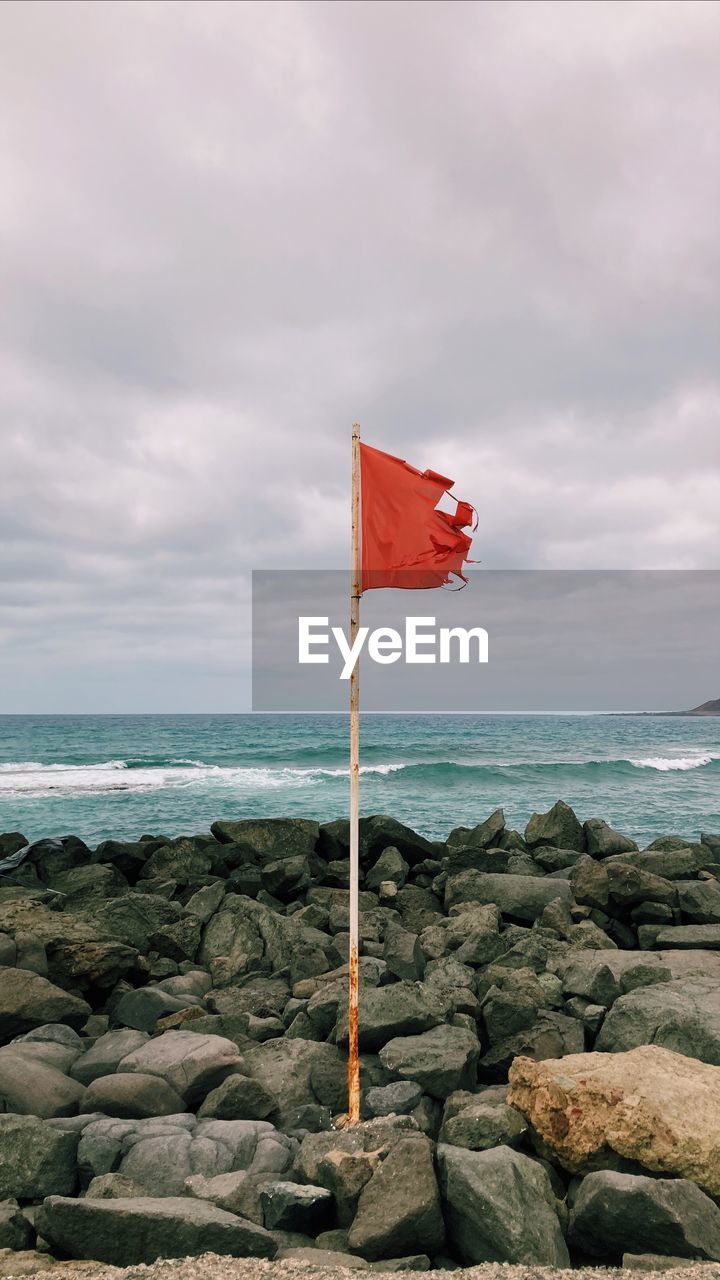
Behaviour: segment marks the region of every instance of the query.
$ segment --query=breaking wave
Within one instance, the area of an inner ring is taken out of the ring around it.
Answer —
[[[213,764],[201,760],[149,758],[81,763],[22,761],[0,764],[0,794],[34,796],[124,791],[147,792],[192,788],[218,788],[245,793],[262,790],[302,788],[336,782],[344,784],[350,774],[346,764],[282,765]],[[719,771],[720,753],[696,750],[683,755],[647,756],[595,759],[570,758],[547,761],[533,759],[461,760],[433,759],[375,763],[362,766],[361,773],[384,779],[390,785],[412,780],[428,783],[480,782],[503,779],[507,783],[525,784],[541,779],[546,783],[555,775],[560,789],[572,780],[596,776],[598,780],[633,776],[637,770],[654,771],[661,774],[699,770]]]

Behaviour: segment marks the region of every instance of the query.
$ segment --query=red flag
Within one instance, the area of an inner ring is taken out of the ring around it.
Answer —
[[[435,509],[441,497],[453,487],[453,481],[431,470],[420,472],[403,460],[361,443],[360,448],[361,487],[361,590],[389,587],[414,589],[438,587],[448,583],[454,575],[465,581],[462,569],[471,545],[471,537],[462,530],[472,524],[473,509],[468,503],[459,501],[453,514]]]

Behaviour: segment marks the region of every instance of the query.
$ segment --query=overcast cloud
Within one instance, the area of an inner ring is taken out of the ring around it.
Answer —
[[[612,0],[283,2],[4,0],[0,13],[0,711],[241,710],[248,705],[249,569],[339,566],[347,561],[349,426],[357,417],[369,442],[457,477],[457,489],[479,508],[478,554],[489,568],[717,568],[720,525],[720,237],[720,6],[713,0]]]

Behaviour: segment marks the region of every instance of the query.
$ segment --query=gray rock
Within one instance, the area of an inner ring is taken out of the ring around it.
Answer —
[[[264,1224],[267,1229],[303,1232],[313,1237],[330,1224],[332,1218],[333,1200],[332,1193],[324,1187],[301,1184],[285,1181],[270,1181],[259,1192],[264,1213]]]
[[[613,855],[636,851],[638,847],[634,841],[616,831],[600,818],[595,818],[587,821],[583,824],[586,840],[587,851],[592,857],[603,858]]]
[[[271,1040],[243,1052],[242,1071],[261,1083],[277,1100],[276,1122],[282,1126],[300,1108],[317,1103],[336,1111],[340,1109],[345,1092],[345,1059],[335,1045],[295,1039],[282,1038],[277,1040]]]
[[[563,993],[569,996],[579,996],[608,1008],[620,996],[638,988],[671,981],[672,973],[659,956],[651,954],[616,950],[595,950],[573,954],[560,968]]]
[[[390,924],[385,931],[383,950],[383,956],[388,968],[388,972],[400,979],[412,981],[422,980],[425,969],[425,956],[418,935],[410,932],[398,925]]]
[[[108,1032],[99,1037],[81,1057],[77,1058],[70,1069],[71,1077],[84,1085],[90,1085],[97,1078],[115,1073],[120,1062],[125,1057],[149,1041],[149,1036],[144,1032],[131,1029],[123,1029]]]
[[[433,1097],[442,1099],[455,1090],[474,1087],[476,1082],[479,1045],[476,1035],[464,1028],[449,1026],[438,1026],[420,1035],[393,1038],[382,1049],[379,1056],[383,1065],[391,1075],[415,1082]]]
[[[80,1111],[88,1114],[99,1113],[120,1118],[144,1118],[179,1114],[183,1109],[183,1100],[173,1087],[160,1076],[135,1073],[107,1075],[95,1079],[85,1090],[80,1105]]]
[[[246,851],[256,855],[263,862],[300,855],[308,855],[314,851],[319,835],[319,825],[312,820],[299,818],[289,819],[245,819],[237,821],[217,821],[212,824],[211,830],[216,839],[223,844],[239,844]]]
[[[444,1205],[449,1242],[465,1263],[504,1262],[543,1265],[560,1268],[569,1266],[569,1257],[560,1226],[549,1176],[539,1163],[505,1146],[480,1152],[473,1152],[442,1144],[438,1149],[439,1180]]]
[[[262,1083],[259,1079],[240,1074],[230,1075],[215,1089],[208,1094],[198,1111],[198,1118],[210,1117],[227,1120],[243,1119],[254,1120],[263,1120],[277,1108],[277,1099]]]
[[[118,1002],[114,1012],[116,1022],[122,1026],[146,1033],[153,1032],[158,1019],[183,1010],[189,1007],[203,1008],[203,999],[193,995],[177,995],[161,989],[157,984],[126,992]]]
[[[0,1198],[16,1197],[22,1200],[35,1200],[51,1194],[70,1195],[75,1188],[77,1177],[76,1167],[77,1133],[63,1131],[35,1117],[12,1115],[0,1115]]]
[[[49,1023],[35,1028],[16,1039],[13,1043],[20,1044],[47,1044],[60,1045],[69,1050],[73,1050],[76,1058],[87,1050],[87,1041],[69,1026],[59,1023]]]
[[[384,987],[361,989],[359,1005],[359,1042],[362,1051],[377,1051],[393,1037],[400,1035],[414,1035],[428,1030],[444,1022],[448,1012],[448,1003],[440,994],[421,983],[400,982]],[[347,1017],[347,1007],[343,1006],[337,1025],[337,1043],[345,1046],[348,1040]]]
[[[383,881],[392,881],[399,889],[405,884],[409,871],[409,866],[398,849],[390,845],[381,854],[370,871],[366,874],[365,883],[368,889],[377,889]]]
[[[318,1176],[321,1185],[328,1188],[335,1200],[337,1220],[341,1227],[348,1227],[355,1217],[359,1195],[379,1165],[380,1157],[377,1152],[345,1151],[335,1149],[327,1152],[320,1161],[318,1167]]]
[[[326,1157],[336,1154],[371,1154],[377,1159],[384,1158],[395,1145],[409,1135],[417,1135],[419,1131],[416,1123],[411,1116],[393,1116],[362,1122],[350,1128],[308,1134],[303,1138],[295,1160],[295,1171],[300,1180],[313,1184],[333,1186],[325,1180],[324,1173]]]
[[[533,813],[525,829],[525,840],[528,846],[549,845],[561,848],[583,851],[586,846],[585,832],[574,812],[567,804],[559,799],[546,814]]]
[[[322,949],[328,946],[328,937],[319,931],[289,917],[277,913],[261,903],[239,894],[227,894],[220,908],[211,918],[205,928],[199,953],[199,962],[213,974],[215,986],[228,984],[234,980],[262,967],[273,973],[289,968],[298,949],[307,946]]]
[[[618,1052],[646,1044],[655,1044],[715,1065],[720,1065],[720,990],[716,983],[687,979],[638,989],[618,998],[605,1019],[594,1048],[602,1052]]]
[[[239,1215],[263,1225],[263,1212],[260,1200],[260,1192],[267,1179],[265,1175],[251,1175],[245,1169],[209,1177],[200,1174],[192,1175],[185,1180],[185,1191],[196,1198],[208,1201],[217,1207]]]
[[[519,920],[531,922],[538,918],[551,901],[558,899],[571,900],[571,889],[567,881],[506,874],[487,874],[470,870],[448,878],[445,893],[445,905],[447,910],[458,903],[477,902],[483,904],[496,904],[503,915]]]
[[[624,1252],[641,1253],[649,1252],[716,1261],[720,1259],[720,1209],[696,1184],[686,1179],[653,1178],[603,1170],[588,1175],[582,1180],[570,1214],[569,1239],[572,1246],[587,1256],[618,1264]]]
[[[584,1052],[584,1036],[582,1024],[575,1019],[552,1010],[544,1009],[539,1011],[533,1026],[496,1043],[480,1059],[478,1073],[481,1079],[495,1082],[505,1080],[511,1063],[516,1056],[525,1056],[537,1060],[560,1057],[570,1054]]]
[[[609,861],[631,865],[648,872],[670,880],[690,880],[700,870],[712,865],[713,857],[709,850],[699,846],[684,846],[680,843],[679,847],[662,849],[652,848],[646,850],[612,856]]]
[[[31,1049],[56,1048],[63,1054],[62,1046],[27,1045],[20,1043],[3,1047],[0,1051],[0,1110],[46,1118],[66,1116],[76,1113],[84,1089],[75,1081],[70,1079],[60,1070],[32,1054]]]
[[[713,924],[703,925],[676,925],[672,927],[663,928],[655,935],[655,948],[661,948],[691,950],[701,949],[715,951],[720,950],[720,925]]]
[[[385,1086],[377,1086],[369,1089],[365,1096],[365,1103],[367,1110],[371,1116],[384,1116],[392,1114],[407,1114],[419,1103],[423,1095],[423,1091],[420,1085],[412,1081],[395,1081]]]
[[[150,1263],[159,1258],[194,1256],[209,1252],[239,1257],[274,1257],[278,1249],[270,1234],[260,1227],[201,1201],[190,1198],[86,1199],[76,1200],[51,1196],[44,1203],[38,1215],[38,1229],[53,1248],[75,1258],[89,1258],[119,1266]]]
[[[162,1077],[188,1104],[199,1102],[229,1074],[240,1068],[241,1060],[237,1045],[222,1037],[211,1035],[200,1035],[187,1031],[170,1031],[157,1038],[149,1041],[123,1058],[118,1067],[119,1073],[136,1072]]]
[[[99,1199],[138,1198],[144,1195],[143,1189],[126,1176],[118,1173],[107,1173],[96,1177],[92,1179],[85,1193],[86,1197],[92,1199]]]
[[[225,885],[220,881],[211,885],[206,885],[196,891],[188,901],[185,909],[187,913],[196,917],[202,924],[206,923],[219,908],[225,895]]]
[[[183,914],[179,904],[169,902],[157,895],[134,891],[115,898],[88,904],[82,908],[82,918],[98,927],[102,935],[109,935],[145,954],[151,949],[151,940],[162,927],[176,924]]]
[[[720,883],[715,880],[694,880],[676,882],[679,905],[683,921],[692,924],[720,924]]]
[[[452,830],[447,839],[447,846],[449,850],[458,848],[469,849],[485,849],[496,845],[505,829],[505,821],[503,809],[498,808],[483,822],[472,828],[459,827]]]
[[[437,1183],[434,1175],[431,1144],[425,1137],[417,1136],[401,1140],[390,1152],[361,1191],[356,1215],[348,1233],[348,1242],[351,1249],[369,1259],[406,1255],[412,1249],[434,1254],[442,1247],[445,1232]]]
[[[78,1155],[86,1164],[90,1158],[94,1161],[93,1173],[106,1171],[109,1164],[154,1194],[181,1195],[187,1179],[197,1173],[209,1178],[241,1170],[251,1174],[267,1174],[282,1178],[289,1169],[296,1147],[292,1139],[278,1132],[268,1122],[203,1120],[184,1128],[182,1116],[153,1120],[114,1123],[132,1126],[124,1131],[101,1131],[97,1121],[84,1132]],[[94,1140],[96,1148],[89,1150],[88,1145]]]
[[[502,1102],[496,1103],[484,1101],[482,1094],[458,1112],[444,1120],[439,1137],[440,1142],[476,1151],[489,1149],[502,1145],[515,1146],[520,1144],[527,1134],[528,1127],[524,1117],[517,1109]]]
[[[0,1201],[0,1249],[23,1250],[30,1248],[34,1233],[27,1218],[20,1209],[17,1200],[10,1199]],[[0,1269],[3,1267],[0,1261]]]
[[[67,993],[43,977],[28,970],[2,966],[0,970],[0,1040],[6,1040],[47,1023],[65,1023],[74,1028],[81,1027],[92,1010],[86,1002],[78,997]]]
[[[261,869],[261,882],[264,889],[282,902],[289,902],[296,898],[308,888],[312,881],[310,862],[306,856],[298,856],[278,859],[268,863]]]

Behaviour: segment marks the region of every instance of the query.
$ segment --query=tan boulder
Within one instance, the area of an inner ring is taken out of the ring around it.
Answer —
[[[510,1086],[507,1101],[526,1116],[549,1153],[570,1172],[583,1173],[607,1167],[618,1167],[618,1158],[631,1161],[649,1170],[691,1179],[714,1196],[720,1195],[720,1068],[657,1046],[643,1045],[622,1053],[586,1053],[537,1062],[523,1056],[515,1059],[509,1071]]]

